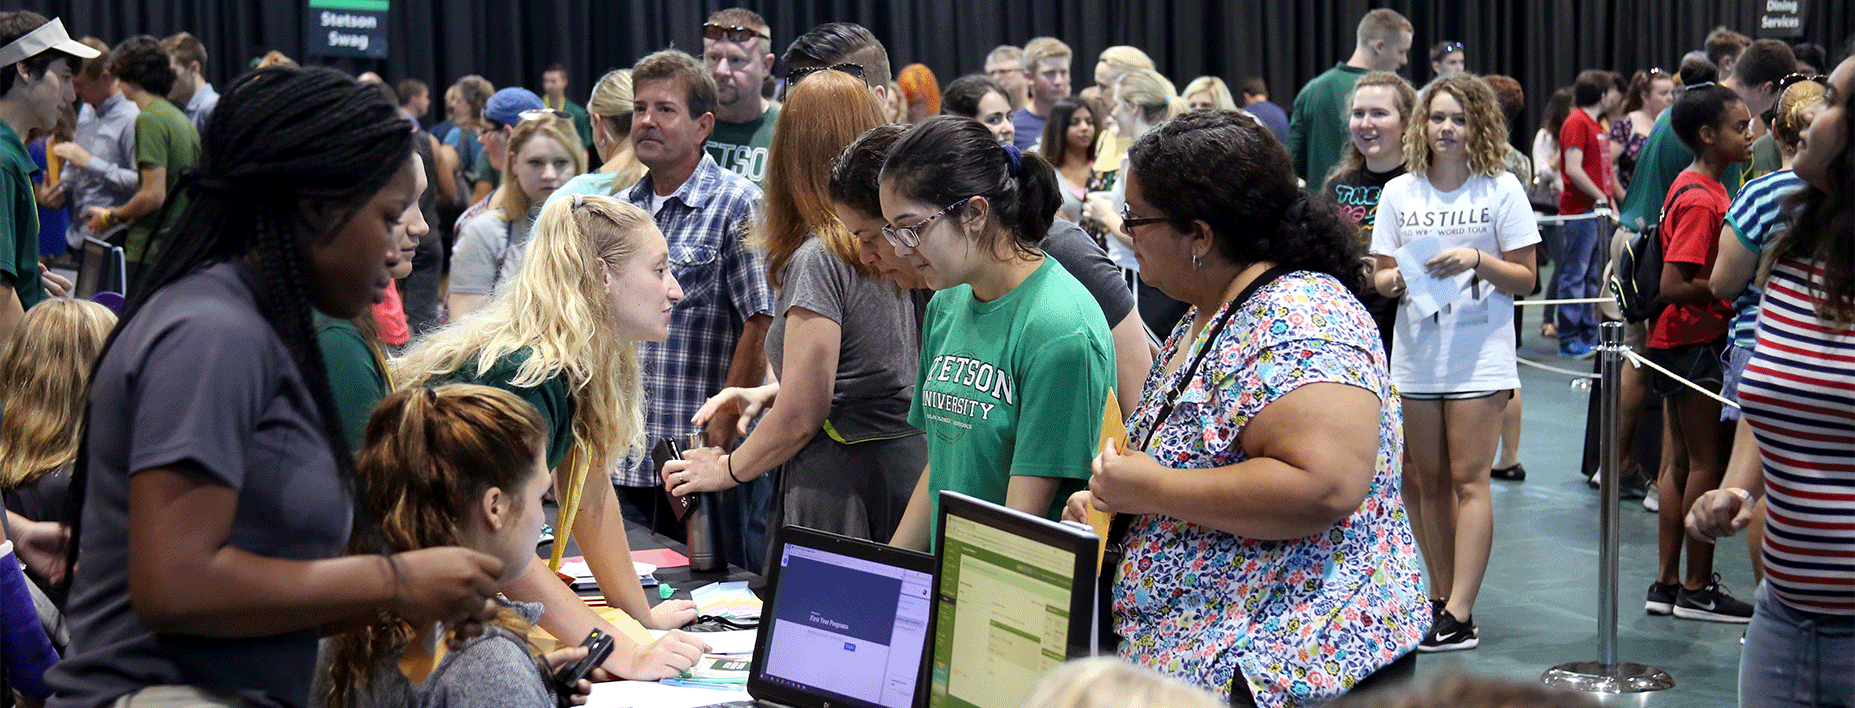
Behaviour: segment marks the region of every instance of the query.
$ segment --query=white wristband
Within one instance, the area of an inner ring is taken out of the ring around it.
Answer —
[[[1754,500],[1748,491],[1742,488],[1736,487],[1724,487],[1723,490],[1731,493],[1739,497],[1748,505],[1755,504]]]

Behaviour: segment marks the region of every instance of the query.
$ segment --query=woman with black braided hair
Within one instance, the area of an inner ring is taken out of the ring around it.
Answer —
[[[167,699],[174,705],[306,705],[321,628],[368,619],[383,608],[413,622],[441,621],[472,635],[497,607],[490,600],[503,564],[492,556],[452,546],[385,555],[340,557],[354,525],[353,466],[312,328],[313,311],[339,318],[356,317],[381,298],[399,254],[391,229],[416,197],[412,133],[391,100],[333,70],[270,68],[244,75],[224,93],[204,132],[202,161],[184,185],[189,203],[96,365],[85,440],[72,485],[83,522],[73,530],[78,560],[68,608],[75,651],[48,676],[57,693],[48,705],[75,708]]]

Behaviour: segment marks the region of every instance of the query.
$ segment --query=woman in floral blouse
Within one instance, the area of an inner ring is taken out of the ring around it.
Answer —
[[[1072,496],[1065,515],[1080,519],[1087,506],[1132,516],[1114,585],[1113,620],[1123,658],[1212,689],[1236,705],[1312,706],[1363,685],[1411,674],[1415,649],[1432,622],[1416,566],[1417,551],[1399,492],[1400,415],[1376,327],[1353,293],[1363,286],[1362,244],[1331,209],[1311,208],[1295,184],[1287,153],[1251,116],[1227,110],[1184,115],[1152,130],[1131,148],[1123,225],[1143,263],[1142,278],[1192,307],[1168,339],[1129,422],[1129,450],[1106,450],[1097,458],[1089,490]]]

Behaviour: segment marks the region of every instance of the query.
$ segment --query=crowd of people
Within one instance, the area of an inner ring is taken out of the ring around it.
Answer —
[[[650,602],[630,561],[626,523],[682,540],[679,506],[710,495],[729,564],[764,571],[775,529],[794,524],[932,553],[940,490],[954,490],[1052,520],[1108,512],[1117,565],[1102,570],[1118,657],[1054,671],[1025,705],[1261,705],[1425,705],[1442,695],[1578,703],[1578,699],[1461,679],[1405,690],[1419,654],[1477,647],[1475,611],[1496,526],[1491,480],[1518,481],[1524,297],[1557,299],[1537,330],[1571,360],[1594,355],[1598,322],[1617,318],[1649,368],[1625,367],[1623,441],[1649,399],[1663,410],[1659,470],[1626,455],[1618,484],[1658,514],[1659,556],[1644,608],[1684,619],[1746,623],[1740,706],[1852,705],[1855,695],[1855,201],[1855,59],[1718,29],[1675,72],[1587,70],[1551,97],[1528,154],[1514,145],[1525,97],[1513,78],[1473,73],[1473,48],[1446,40],[1427,52],[1435,79],[1420,88],[1404,78],[1414,27],[1389,8],[1364,15],[1350,56],[1301,87],[1285,110],[1259,78],[1195,77],[1181,91],[1140,47],[1111,46],[1097,57],[1090,86],[1073,91],[1074,51],[1053,36],[991,50],[980,73],[942,83],[920,63],[896,70],[877,36],[846,21],[812,27],[778,54],[766,20],[737,7],[707,17],[700,56],[668,48],[600,76],[580,106],[564,66],[546,68],[538,92],[466,75],[442,90],[443,121],[427,127],[431,85],[302,66],[274,51],[220,90],[204,80],[205,46],[193,36],[72,39],[61,21],[21,10],[0,16],[0,261],[0,635],[6,698],[53,706],[546,706],[583,701],[591,686],[547,682],[594,629],[617,640],[590,680],[674,678],[707,652],[691,601]],[[1646,237],[1661,270],[1647,318],[1606,308],[1606,266]],[[110,306],[71,298],[66,252],[99,243],[124,249],[127,287]],[[1735,598],[1712,569],[1714,539],[1751,530],[1754,596]],[[554,576],[571,539],[614,613],[602,614]],[[654,465],[652,446],[697,441],[678,459]],[[531,630],[577,647],[539,653]],[[619,623],[660,631],[639,643]]]

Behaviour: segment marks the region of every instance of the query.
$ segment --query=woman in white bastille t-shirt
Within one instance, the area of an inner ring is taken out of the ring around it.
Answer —
[[[1487,563],[1492,537],[1492,512],[1489,483],[1504,407],[1519,383],[1516,372],[1513,295],[1532,290],[1537,275],[1534,246],[1540,239],[1523,186],[1504,169],[1505,122],[1491,89],[1478,77],[1463,75],[1432,82],[1419,99],[1418,118],[1408,127],[1404,145],[1410,171],[1384,186],[1370,247],[1379,266],[1373,284],[1383,296],[1401,298],[1390,369],[1403,403],[1407,448],[1412,465],[1403,478],[1407,504],[1428,568],[1437,620],[1420,651],[1471,649],[1479,643],[1471,612]],[[1407,279],[1434,278],[1449,282],[1435,312],[1428,312],[1407,296]],[[1421,273],[1403,273],[1393,255],[1408,245],[1424,246],[1429,238],[1437,242]]]

